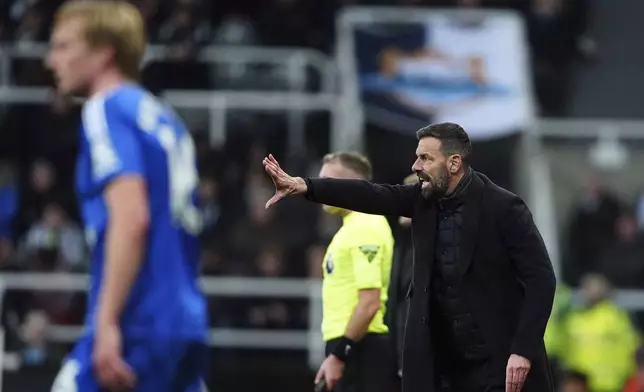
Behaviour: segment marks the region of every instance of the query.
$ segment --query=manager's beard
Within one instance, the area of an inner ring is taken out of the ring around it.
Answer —
[[[421,193],[424,199],[429,200],[436,200],[445,197],[449,188],[450,178],[451,175],[446,167],[442,167],[437,176],[431,176],[430,174],[423,171],[418,171],[417,174],[420,181],[422,182]]]

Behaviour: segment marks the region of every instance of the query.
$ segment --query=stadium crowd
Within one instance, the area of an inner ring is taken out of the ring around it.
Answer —
[[[274,90],[282,88],[282,78],[263,69],[212,67],[194,61],[194,54],[204,45],[311,47],[332,54],[334,17],[344,5],[373,5],[513,8],[524,14],[528,23],[536,90],[543,115],[559,115],[565,113],[567,76],[572,60],[595,58],[596,45],[585,32],[590,10],[588,0],[347,0],[325,1],[301,0],[240,1],[168,0],[142,0],[137,2],[148,23],[150,41],[171,45],[173,61],[150,62],[143,72],[143,82],[155,92],[170,89],[251,89]],[[644,197],[630,204],[591,180],[570,219],[570,228],[562,243],[565,250],[563,280],[547,338],[552,358],[569,371],[562,380],[562,391],[617,392],[628,377],[633,387],[623,392],[644,391],[644,351],[637,352],[638,376],[634,354],[639,342],[638,324],[610,300],[610,287],[644,289]],[[339,223],[305,201],[289,200],[275,209],[263,209],[273,190],[259,163],[267,151],[287,156],[282,118],[249,113],[235,117],[224,145],[212,146],[203,129],[194,129],[201,177],[199,190],[208,227],[203,234],[203,272],[208,275],[274,277],[319,277],[324,249]],[[70,100],[52,93],[50,105],[0,105],[0,269],[7,271],[86,271],[87,251],[73,191],[78,109]],[[37,365],[60,356],[45,339],[48,324],[79,325],[84,297],[77,294],[9,291],[2,301],[2,321],[9,334],[7,350],[20,351],[24,363]],[[211,297],[211,325],[244,328],[281,329],[308,329],[307,302],[281,299],[237,300]],[[52,14],[61,1],[15,0],[0,4],[0,43],[21,46],[47,40]],[[307,120],[308,158],[302,169],[314,175],[319,168],[319,159],[326,151],[327,122],[318,118]],[[49,86],[50,80],[40,61],[24,59],[13,64],[10,84],[24,86]],[[571,306],[567,287],[584,287],[585,308]],[[409,234],[394,222],[402,245]],[[309,88],[316,89],[316,81],[311,77]]]

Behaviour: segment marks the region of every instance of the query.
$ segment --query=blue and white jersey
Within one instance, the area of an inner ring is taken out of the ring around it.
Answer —
[[[105,260],[106,231],[110,221],[104,193],[109,183],[120,176],[138,176],[146,182],[150,221],[144,260],[123,312],[121,327],[124,338],[191,339],[205,339],[207,331],[207,315],[205,299],[198,285],[199,246],[197,236],[201,229],[201,217],[195,202],[195,193],[198,182],[194,145],[189,133],[180,118],[148,92],[135,84],[126,84],[88,100],[83,107],[82,118],[81,146],[77,166],[77,185],[83,220],[91,249],[90,282],[86,320],[87,333],[92,335]]]

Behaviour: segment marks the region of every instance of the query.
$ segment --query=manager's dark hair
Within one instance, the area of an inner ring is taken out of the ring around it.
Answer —
[[[455,154],[459,154],[462,160],[467,167],[469,164],[469,159],[472,153],[472,146],[468,134],[460,125],[453,123],[446,122],[444,123],[431,124],[416,131],[416,136],[418,140],[428,137],[432,137],[441,141],[441,152],[446,156]]]

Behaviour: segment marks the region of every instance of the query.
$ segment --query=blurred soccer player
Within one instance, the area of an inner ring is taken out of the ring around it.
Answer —
[[[88,100],[83,107],[81,140],[76,177],[83,219],[92,255],[85,332],[63,366],[53,386],[55,392],[121,390],[148,392],[190,392],[199,390],[205,360],[207,323],[205,300],[197,284],[198,234],[202,225],[194,201],[197,177],[193,143],[181,120],[169,109],[136,84],[146,43],[142,19],[135,7],[125,2],[101,1],[71,1],[64,4],[56,14],[47,63],[62,93],[86,96]]]
[[[323,311],[322,334],[326,344],[326,359],[321,366],[315,381],[326,380],[327,389],[339,392],[367,391],[372,392],[394,392],[395,365],[389,342],[388,329],[384,322],[385,307],[392,263],[394,242],[390,227],[385,217],[359,213],[324,205],[325,212],[342,215],[343,225],[335,235],[328,248],[323,261]],[[371,179],[371,165],[367,158],[355,152],[341,152],[327,155],[323,161],[320,177],[354,179]]]

